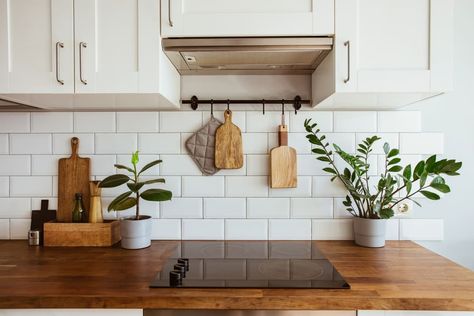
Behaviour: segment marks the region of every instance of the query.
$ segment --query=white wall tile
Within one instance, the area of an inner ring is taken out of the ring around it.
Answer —
[[[268,175],[269,173],[269,155],[247,155],[247,175]]]
[[[399,240],[399,220],[397,219],[389,219],[388,221],[387,219],[386,234],[386,240]]]
[[[160,157],[163,161],[160,166],[160,173],[163,175],[202,175],[202,173],[190,156],[186,155],[160,155]]]
[[[30,228],[31,220],[29,219],[11,219],[10,222],[10,239],[27,239],[28,237],[28,232]]]
[[[316,219],[312,221],[312,240],[353,240],[353,219]]]
[[[444,223],[442,219],[400,219],[400,240],[444,240]]]
[[[10,220],[8,219],[0,219],[0,239],[9,239],[10,237]]]
[[[0,197],[8,197],[9,195],[9,177],[0,177]]]
[[[402,161],[398,164],[404,167],[409,164],[411,164],[412,168],[423,158],[422,155],[400,155],[398,156],[401,160]],[[383,155],[378,155],[378,174],[380,174],[384,172],[385,166],[385,156]]]
[[[162,240],[170,239],[172,240],[181,239],[181,219],[153,219],[152,224],[152,239]]]
[[[52,196],[57,198],[58,194],[58,176],[52,176],[52,192],[51,196]],[[93,178],[92,176],[91,179]]]
[[[268,176],[233,176],[231,177],[226,177],[226,197],[264,197],[268,196]]]
[[[194,132],[198,130],[202,125],[202,112],[198,111],[180,111],[176,112],[160,112],[160,132]]]
[[[52,136],[49,134],[10,134],[10,154],[52,154]]]
[[[115,169],[114,165],[116,162],[116,156],[114,155],[89,155],[90,159],[91,175],[97,176],[101,175],[102,176],[108,176],[116,173],[116,169]]]
[[[67,155],[71,155],[71,138],[75,137],[79,138],[79,144],[78,151],[79,155],[90,154],[94,154],[95,150],[94,143],[94,134],[53,134],[53,154]]]
[[[311,240],[311,220],[307,219],[269,219],[269,240]]]
[[[139,161],[137,165],[137,171],[139,171],[147,164],[153,161],[158,160],[159,160],[159,156],[157,155],[146,155],[140,154],[139,157]],[[117,160],[116,158],[117,164],[119,164],[124,165],[128,167],[132,167],[131,159],[132,155],[117,155]],[[147,170],[141,175],[145,176],[153,175],[157,175],[159,174],[160,164],[158,164]],[[128,174],[128,171],[120,169],[116,169],[117,173],[123,173]]]
[[[2,155],[0,158],[0,175],[29,175],[31,171],[30,172],[30,167],[31,163],[30,156],[22,155]]]
[[[225,221],[225,240],[266,240],[268,236],[268,221],[263,219],[229,219]]]
[[[268,154],[268,134],[264,133],[242,133],[243,153],[246,154]]]
[[[224,177],[214,176],[186,176],[182,178],[182,193],[183,197],[224,197]]]
[[[313,197],[346,197],[347,193],[346,189],[340,181],[336,179],[334,181],[330,181],[332,177],[330,176],[315,176],[313,178],[312,193]]]
[[[377,112],[367,111],[341,111],[339,112],[334,112],[334,132],[377,132]]]
[[[368,162],[369,166],[370,164],[368,175],[369,173],[369,176],[377,175],[378,174],[378,170],[379,156],[377,155],[369,155]],[[344,161],[340,156],[336,154],[334,158],[334,161],[336,166],[341,173],[346,168],[352,169],[347,162]],[[330,174],[323,171],[320,175],[330,175]],[[327,163],[323,166],[326,167],[331,167]]]
[[[52,196],[52,177],[48,176],[16,177],[10,177],[10,196],[15,197],[29,197],[48,196]]]
[[[9,113],[5,112],[0,114],[0,133],[19,133],[30,132],[30,113],[12,112]]]
[[[73,132],[73,113],[67,112],[35,112],[31,114],[31,133],[40,133],[55,132],[53,133],[62,132]]]
[[[333,144],[337,144],[340,148],[349,153],[355,153],[356,151],[355,137],[355,133],[327,133],[325,134],[320,134],[326,136],[326,140],[329,144],[329,149],[333,151],[334,151],[334,149]]]
[[[307,176],[298,176],[297,183],[297,188],[281,188],[269,189],[269,196],[272,197],[311,197],[312,192],[311,188],[312,186],[312,182],[311,177]]]
[[[328,167],[330,166],[327,162],[323,162],[317,159],[318,155],[298,155],[297,158],[297,163],[298,175],[327,175],[327,173],[322,169]]]
[[[122,134],[96,134],[95,141],[95,146],[96,154],[131,154],[137,150],[137,134],[131,133],[124,133]]]
[[[246,198],[204,198],[204,218],[246,218]]]
[[[383,111],[378,113],[378,132],[421,132],[421,112],[417,111]]]
[[[261,111],[248,111],[246,114],[247,132],[278,132],[278,127],[281,123],[281,112],[271,111],[273,112],[266,112],[264,116]],[[288,116],[286,118],[287,125],[289,125]]]
[[[291,218],[333,218],[333,198],[291,198]]]
[[[40,210],[41,208],[41,200],[47,199],[49,201],[48,206],[49,209],[57,210],[57,198],[45,197],[39,197],[37,198],[32,198],[31,201],[31,209],[34,210]]]
[[[8,134],[0,134],[0,154],[8,154],[9,152],[9,147]]]
[[[316,123],[318,124],[317,127],[323,132],[333,132],[333,112],[327,111],[299,111],[296,115],[292,113],[290,117],[291,132],[300,132],[305,133],[304,122],[307,119],[311,119],[312,124]]]
[[[159,134],[153,133],[155,134],[139,134],[138,143],[140,153],[149,154],[153,153],[160,154],[178,154],[181,152],[180,137],[180,133],[163,133]]]
[[[170,201],[161,202],[161,218],[203,218],[202,203],[202,198],[172,198],[172,200]]]
[[[158,132],[159,130],[158,122],[159,122],[159,112],[117,112],[117,132]]]
[[[242,111],[232,111],[232,122],[237,126],[238,126],[242,133],[246,131],[246,112]],[[221,122],[224,123],[225,120],[223,115],[224,111],[214,111],[214,117]],[[210,111],[205,111],[207,112],[203,112],[203,124],[206,124],[210,119]]]
[[[353,217],[350,212],[346,210],[348,208],[347,207],[343,205],[343,200],[344,202],[345,198],[334,198],[334,218],[351,218]]]
[[[180,153],[184,154],[188,154],[188,151],[186,147],[186,141],[195,133],[185,132],[184,133],[180,133]]]
[[[32,155],[31,169],[32,167],[31,174],[34,175],[58,175],[58,163],[60,158],[68,157],[63,155]]]
[[[400,152],[403,154],[442,154],[444,151],[444,135],[441,133],[400,133]]]
[[[290,202],[289,198],[247,198],[247,218],[289,218],[290,206]]]
[[[381,139],[376,142],[373,146],[372,148],[373,148],[372,154],[384,154],[384,152],[383,147],[385,143],[389,143],[391,149],[395,148],[398,149],[399,147],[399,134],[397,133],[357,133],[356,136],[356,143],[359,144],[368,137],[377,136],[381,137]]]
[[[115,113],[113,112],[74,112],[74,132],[116,132],[116,126]]]
[[[148,180],[152,179],[161,178],[165,180],[165,183],[157,183],[155,184],[147,185],[147,188],[156,188],[168,190],[172,192],[174,198],[175,197],[179,197],[182,195],[181,192],[181,177],[177,176],[144,176],[143,175],[142,180]]]
[[[182,219],[182,239],[187,240],[220,240],[224,239],[224,219]]]
[[[29,219],[31,216],[32,207],[31,206],[31,198],[0,198],[0,218],[22,218]]]

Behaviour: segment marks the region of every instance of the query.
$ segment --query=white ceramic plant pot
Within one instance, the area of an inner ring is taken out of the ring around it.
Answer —
[[[366,247],[384,247],[385,243],[386,229],[386,219],[370,219],[355,217],[354,220],[354,228],[355,244]]]
[[[151,245],[151,231],[152,221],[150,216],[140,216],[140,220],[136,220],[134,217],[130,218],[126,218],[122,219],[120,223],[121,235],[121,247],[127,249],[140,249],[148,247]]]

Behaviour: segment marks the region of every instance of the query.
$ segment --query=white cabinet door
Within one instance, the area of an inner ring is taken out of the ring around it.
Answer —
[[[297,35],[329,35],[334,33],[334,0],[255,0],[161,0],[162,30],[162,37],[232,36],[274,36]]]
[[[126,93],[157,92],[160,45],[159,24],[159,0],[76,0],[74,4],[75,10],[75,45],[76,93]]]
[[[0,0],[0,93],[70,93],[74,92],[73,69],[73,0]]]
[[[416,92],[445,91],[451,89],[452,55],[452,46],[450,33],[452,29],[452,0],[337,0],[336,5],[336,38],[335,42],[336,74],[336,90],[340,92]]]

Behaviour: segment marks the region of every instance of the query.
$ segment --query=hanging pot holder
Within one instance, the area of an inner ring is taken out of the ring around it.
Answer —
[[[211,116],[209,122],[196,132],[189,138],[187,140],[185,144],[188,152],[196,163],[202,172],[206,175],[212,175],[221,170],[215,167],[214,159],[215,153],[215,134],[217,129],[222,123],[218,120]]]

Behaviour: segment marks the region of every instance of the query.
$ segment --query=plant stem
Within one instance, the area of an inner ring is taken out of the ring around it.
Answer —
[[[137,190],[136,195],[136,220],[139,220],[140,216],[140,199],[139,190]],[[133,164],[134,168],[134,183],[137,184],[138,182],[138,177],[137,173],[136,164]]]

